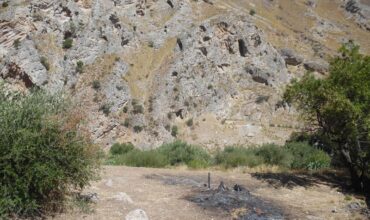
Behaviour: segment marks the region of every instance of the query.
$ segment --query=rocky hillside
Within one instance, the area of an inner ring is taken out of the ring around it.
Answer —
[[[295,112],[281,102],[281,95],[285,85],[293,78],[299,77],[307,71],[314,71],[319,77],[328,73],[328,58],[334,54],[341,43],[353,39],[360,45],[364,53],[370,53],[370,0],[249,0],[30,0],[2,0],[0,8],[0,80],[6,82],[10,87],[23,91],[35,86],[54,92],[61,91],[71,94],[74,100],[82,106],[87,120],[85,125],[96,142],[107,148],[115,141],[130,142],[142,148],[150,148],[177,138],[210,147],[238,144],[257,144],[269,142],[282,143],[295,130],[302,126],[296,118]]]

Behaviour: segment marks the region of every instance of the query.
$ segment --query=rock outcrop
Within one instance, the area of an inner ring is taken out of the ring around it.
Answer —
[[[294,120],[295,112],[280,101],[284,86],[293,78],[302,74],[306,70],[327,73],[327,64],[321,60],[326,50],[319,41],[324,41],[328,33],[342,27],[336,23],[322,20],[313,10],[320,5],[315,1],[309,1],[305,6],[318,25],[312,28],[313,36],[299,35],[299,39],[315,52],[304,54],[288,46],[278,47],[270,42],[271,36],[286,37],[259,15],[252,16],[244,3],[236,1],[150,0],[39,0],[11,0],[6,8],[0,8],[0,79],[12,85],[26,89],[37,86],[51,92],[66,91],[85,110],[86,126],[96,143],[109,147],[114,141],[131,142],[142,148],[149,148],[177,138],[209,147],[237,144],[259,144],[269,142],[283,143],[300,124]],[[271,9],[280,3],[264,1],[263,6]],[[362,17],[363,12],[349,7],[348,11]],[[256,25],[263,25],[265,31]]]
[[[349,14],[353,16],[359,26],[364,29],[368,31],[370,31],[370,2],[366,0],[345,0],[343,6],[343,7],[348,13]]]

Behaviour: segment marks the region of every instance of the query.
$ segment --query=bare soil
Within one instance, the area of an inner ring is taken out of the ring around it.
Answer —
[[[366,205],[362,198],[357,198],[351,194],[342,192],[344,183],[338,182],[333,176],[279,173],[246,173],[241,169],[230,171],[194,171],[180,168],[170,169],[135,168],[119,166],[105,166],[102,172],[102,179],[93,183],[91,187],[85,190],[84,194],[96,193],[98,198],[93,207],[93,211],[86,213],[76,210],[70,210],[63,214],[57,216],[51,219],[89,219],[93,220],[108,219],[125,219],[128,213],[137,209],[144,210],[149,219],[244,219],[366,219]],[[207,172],[211,172],[211,190],[207,186]],[[218,189],[220,181],[224,182],[225,189]],[[236,184],[241,188],[234,190]]]

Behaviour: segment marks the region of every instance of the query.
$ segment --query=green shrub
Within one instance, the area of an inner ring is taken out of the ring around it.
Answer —
[[[228,168],[242,166],[254,167],[262,164],[264,160],[260,157],[256,155],[255,150],[254,148],[232,147],[227,147],[222,151],[217,153],[215,157],[215,164],[218,165],[225,166],[223,167]]]
[[[289,168],[291,164],[293,159],[293,155],[287,150],[283,147],[273,144],[266,144],[256,149],[256,155],[262,158],[264,162],[265,163],[271,165],[277,165],[283,167],[287,167]]]
[[[81,73],[83,72],[84,67],[84,63],[82,61],[78,61],[76,64],[76,72]]]
[[[127,128],[130,126],[130,120],[127,118],[125,118],[123,125],[124,126]]]
[[[126,143],[120,144],[121,143],[116,143],[114,144],[113,144],[110,150],[110,154],[115,155],[119,155],[128,153],[128,152],[133,150],[134,149],[134,145],[130,143]]]
[[[193,119],[192,118],[186,121],[186,125],[189,127],[192,127],[193,125]]]
[[[20,45],[20,41],[21,40],[17,39],[15,41],[14,39],[13,46],[14,46],[16,50],[18,50]]]
[[[253,9],[251,9],[249,13],[252,17],[253,16],[256,14],[256,11]]]
[[[140,133],[143,129],[143,127],[138,125],[137,125],[133,127],[135,133]]]
[[[100,90],[101,86],[101,85],[100,81],[96,80],[95,79],[92,83],[92,88],[97,91]]]
[[[183,164],[190,165],[190,164],[195,167],[202,164],[203,165],[209,165],[211,160],[210,156],[206,151],[199,147],[190,145],[184,142],[179,141],[175,141],[175,142],[167,144],[165,144],[158,148],[157,151],[161,153],[163,155],[165,155],[171,165],[176,165]],[[204,167],[206,166],[201,166]]]
[[[8,2],[3,2],[2,5],[3,8],[9,7],[7,6],[9,5]]]
[[[134,104],[136,105],[133,105],[133,111],[131,111],[135,114],[142,114],[144,110],[143,106],[138,104]]]
[[[68,38],[64,40],[63,43],[63,49],[70,49],[73,45],[73,39],[72,38]]]
[[[106,103],[102,105],[101,105],[99,109],[99,111],[102,111],[106,116],[110,116],[109,115],[111,111],[111,104]]]
[[[323,151],[317,150],[316,150],[308,157],[307,164],[305,168],[309,170],[317,170],[324,169],[330,167],[331,161],[331,160],[330,156]]]
[[[48,72],[50,69],[50,65],[46,57],[41,57],[40,60],[41,64],[42,64]]]
[[[306,169],[315,170],[319,169],[328,168],[330,165],[331,161],[330,156],[323,151],[313,147],[306,142],[290,142],[285,145],[285,148],[292,154],[294,159],[293,160],[291,166],[291,168],[296,169]]]
[[[176,126],[172,126],[171,133],[171,134],[173,137],[177,137],[178,133],[178,127]]]
[[[156,149],[147,151],[143,151],[136,149],[130,144],[127,146],[122,146],[118,144],[116,146],[112,146],[109,159],[108,158],[107,164],[116,165],[123,165],[139,167],[156,167],[175,166],[183,164],[188,166],[188,167],[196,169],[208,167],[211,163],[211,157],[206,151],[199,147],[190,145],[180,141],[176,141],[176,142],[165,144]]]
[[[76,115],[67,113],[71,110],[62,97],[56,95],[52,96],[41,91],[34,91],[27,95],[5,95],[4,91],[0,86],[0,122],[1,126],[0,133],[0,219],[5,218],[10,215],[14,216],[31,217],[43,214],[47,211],[56,211],[62,208],[68,194],[77,190],[82,190],[96,176],[99,159],[99,152],[84,135],[76,129],[80,121]]]
[[[155,150],[143,151],[137,149],[133,149],[135,150],[130,151],[126,154],[120,155],[116,155],[110,158],[109,159],[107,163],[113,165],[123,165],[135,167],[150,167],[159,168],[164,167],[168,165],[168,162],[166,157]]]

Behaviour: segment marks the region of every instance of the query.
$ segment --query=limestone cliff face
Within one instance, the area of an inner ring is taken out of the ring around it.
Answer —
[[[296,24],[281,12],[287,1],[276,1],[162,0],[13,0],[0,8],[0,79],[21,90],[36,86],[51,91],[65,91],[84,108],[86,119],[86,125],[95,141],[105,147],[117,141],[134,143],[142,148],[150,148],[177,138],[210,147],[238,144],[259,144],[269,142],[283,142],[300,124],[295,119],[295,111],[281,103],[281,95],[284,87],[292,78],[301,76],[307,69],[323,75],[327,72],[327,64],[324,59],[335,49],[336,44],[328,44],[326,50],[325,41],[335,32],[342,28],[336,21],[319,17],[320,2],[295,1],[299,10],[306,10],[305,15],[314,21],[309,33],[303,36]],[[281,14],[281,18],[265,16],[265,12]],[[332,7],[344,14],[337,2]],[[285,29],[293,34],[281,34]],[[301,42],[302,47],[297,47],[297,41]],[[249,11],[256,10],[256,16]]]

